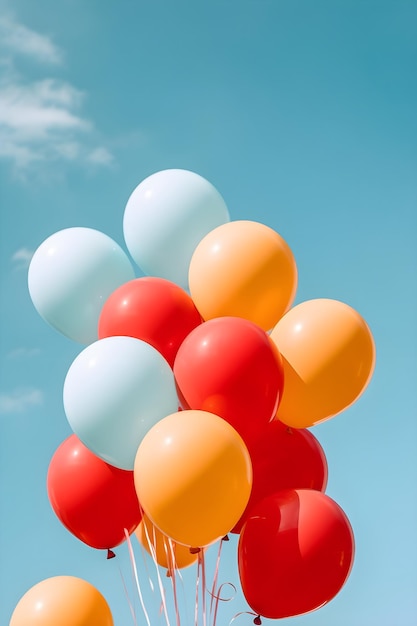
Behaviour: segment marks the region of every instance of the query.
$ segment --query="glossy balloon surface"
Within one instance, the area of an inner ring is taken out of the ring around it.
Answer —
[[[103,596],[95,587],[85,580],[71,576],[56,576],[39,582],[25,593],[16,606],[8,626],[114,626],[113,618],[108,604]]]
[[[97,340],[97,326],[102,306],[109,295],[122,284],[134,278],[134,270],[126,254],[115,241],[100,231],[88,228],[75,227],[59,231],[47,238],[36,250],[30,262],[28,277],[29,292],[34,306],[42,318],[57,330],[69,338],[82,344],[89,344]]]
[[[188,288],[188,273],[190,261],[195,248],[202,238],[213,229],[230,220],[229,212],[223,198],[214,186],[203,177],[191,171],[180,169],[167,169],[155,173],[143,180],[133,191],[126,204],[123,221],[123,229],[126,245],[132,257],[146,275],[165,278],[184,288]]]
[[[119,336],[101,339],[84,349],[71,364],[64,382],[63,399],[66,416],[73,431],[90,450],[110,464],[122,469],[133,470],[134,461],[138,446],[147,432],[158,420],[178,409],[178,401],[173,373],[168,363],[156,349],[144,341],[131,337]]]
[[[275,326],[270,335],[282,355],[284,368],[285,387],[277,414],[278,419],[290,426],[301,428],[312,426],[334,416],[347,408],[357,400],[370,382],[375,366],[375,344],[369,327],[360,314],[347,304],[336,300],[326,299],[315,299],[301,303],[289,311]]]
[[[278,350],[265,332],[259,327],[246,319],[233,317],[223,317],[207,321],[196,328],[187,336],[178,351],[174,366],[174,374],[179,393],[184,408],[203,410],[215,413],[230,423],[239,433],[247,443],[257,436],[269,421],[274,417],[281,395],[284,383],[282,362]]]
[[[271,619],[280,619],[306,613],[318,609],[333,599],[343,586],[351,570],[354,556],[354,538],[350,523],[345,513],[336,502],[320,491],[300,489],[284,491],[266,498],[255,507],[243,528],[239,539],[238,554],[239,573],[243,592],[251,608],[258,614]]]
[[[232,532],[240,532],[245,521],[251,514],[251,510],[264,498],[286,489],[300,489],[305,488],[325,491],[328,477],[328,467],[326,457],[323,449],[316,437],[308,429],[293,429],[286,426],[276,419],[265,427],[261,434],[254,442],[250,442],[248,446],[253,468],[253,484],[250,499],[244,513]]]
[[[223,316],[236,316],[244,318],[255,323],[266,331],[271,329],[292,304],[297,289],[297,269],[293,253],[284,239],[276,232],[267,226],[257,222],[243,220],[230,222],[216,228],[205,236],[196,248],[191,260],[189,272],[189,283],[191,296],[202,316],[206,320]]]
[[[216,415],[203,411],[185,410],[168,416],[157,423],[147,434],[138,448],[134,471],[136,490],[144,511],[159,530],[176,542],[193,547],[204,547],[214,542],[228,533],[240,517],[248,501],[252,483],[252,469],[249,454],[241,437],[226,421]]]
[[[75,435],[71,435],[58,448],[54,454],[49,465],[47,479],[47,490],[50,503],[58,518],[69,531],[86,544],[98,549],[107,549],[117,546],[125,540],[125,528],[130,535],[140,523],[141,514],[134,484],[133,472],[119,469],[106,463],[85,447]]]
[[[176,284],[165,279],[154,277],[142,277],[126,283],[115,290],[105,302],[100,315],[98,331],[99,338],[121,335],[134,337],[147,342],[160,352],[172,367],[178,349],[184,339],[195,327],[201,323],[201,317],[188,293]]]

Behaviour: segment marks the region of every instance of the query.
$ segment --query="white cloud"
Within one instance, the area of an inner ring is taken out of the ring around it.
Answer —
[[[75,141],[70,140],[64,141],[56,143],[55,147],[56,153],[66,160],[73,161],[79,158],[81,154],[81,148],[79,144]]]
[[[77,115],[75,111],[83,95],[69,84],[50,79],[44,80],[25,85],[12,84],[0,89],[0,127],[10,135],[17,142],[28,143],[50,139],[52,135],[74,130],[86,130],[90,128],[91,124]]]
[[[87,160],[91,163],[98,165],[108,166],[112,164],[114,160],[114,158],[107,148],[103,147],[97,147],[90,152],[87,156]]]
[[[32,407],[43,405],[43,394],[41,390],[33,388],[24,388],[22,389],[16,389],[9,393],[0,393],[0,414],[20,413]]]
[[[17,268],[23,268],[27,269],[28,268],[33,255],[34,251],[24,247],[17,250],[12,256],[12,261]]]
[[[38,62],[56,65],[61,63],[63,55],[61,51],[54,43],[50,37],[36,32],[18,22],[12,16],[0,16],[0,40],[3,49],[14,55],[21,55],[26,56]]]
[[[22,55],[30,56],[33,61],[40,63],[43,70],[45,64],[59,66],[63,55],[57,46],[47,37],[33,31],[9,17],[0,17],[0,49],[7,52],[6,60],[0,62],[0,69],[4,70],[3,77],[0,81],[0,159],[6,160],[14,166],[15,172],[21,175],[37,166],[53,161],[87,163],[92,163],[97,166],[108,166],[114,159],[109,150],[103,146],[97,146],[95,139],[98,135],[93,124],[81,111],[86,95],[72,84],[57,77],[45,76],[38,80],[31,80],[17,70],[16,59]]]
[[[71,160],[80,153],[81,147],[80,134],[92,129],[92,124],[77,113],[82,99],[82,93],[69,84],[55,79],[45,79],[37,82],[25,84],[13,83],[0,88],[0,155],[13,161],[15,165],[22,168],[35,162],[58,159]]]

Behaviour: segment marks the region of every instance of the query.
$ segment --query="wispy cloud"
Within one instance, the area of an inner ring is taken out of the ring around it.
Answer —
[[[33,255],[34,251],[24,247],[22,247],[15,251],[15,252],[12,256],[12,261],[14,265],[17,269],[26,269],[28,268]]]
[[[67,83],[51,79],[45,79],[31,84],[10,84],[0,89],[0,124],[9,129],[17,139],[33,140],[40,139],[46,139],[48,134],[65,130],[86,130],[92,127],[90,123],[78,116],[75,112],[79,107],[82,100],[82,93]]]
[[[17,21],[11,16],[0,16],[0,39],[2,42],[2,47],[10,53],[29,57],[34,60],[44,63],[55,65],[61,63],[63,58],[62,52],[55,44],[51,38],[47,36],[34,31]]]
[[[39,406],[43,404],[43,394],[41,390],[34,388],[22,388],[20,389],[16,389],[8,393],[0,393],[0,414],[10,414],[21,413],[33,407]]]
[[[97,165],[103,165],[108,166],[112,164],[114,160],[114,158],[110,151],[104,147],[99,147],[92,150],[87,156],[87,160],[91,163]]]
[[[54,79],[46,79],[28,84],[18,83],[8,84],[0,89],[0,157],[11,159],[17,168],[24,168],[34,163],[60,159],[72,161],[82,153],[81,133],[91,130],[93,124],[78,114],[83,95],[70,84]]]
[[[106,168],[113,163],[113,156],[107,148],[97,143],[98,133],[92,121],[85,116],[82,110],[86,94],[67,81],[47,74],[51,68],[59,69],[62,64],[63,53],[51,38],[32,30],[10,17],[0,17],[0,50],[2,57],[0,68],[2,75],[0,79],[0,158],[8,161],[14,166],[16,173],[23,173],[46,162],[56,161],[89,164]],[[35,80],[29,79],[26,68],[24,75],[18,69],[18,61],[23,55],[39,66],[45,77]]]

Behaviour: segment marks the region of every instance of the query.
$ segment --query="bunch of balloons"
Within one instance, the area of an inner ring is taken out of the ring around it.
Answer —
[[[176,169],[157,172],[141,182],[129,198],[124,212],[123,229],[126,248],[143,275],[137,278],[129,257],[115,241],[97,230],[79,227],[58,231],[43,242],[32,257],[28,276],[31,299],[40,316],[64,335],[85,346],[68,369],[63,388],[64,411],[74,433],[57,449],[50,463],[46,485],[51,506],[65,528],[92,548],[111,550],[133,533],[162,567],[169,569],[191,565],[199,552],[231,533],[239,533],[237,561],[243,593],[255,615],[275,619],[306,613],[324,605],[338,593],[350,573],[354,555],[353,531],[345,512],[326,494],[327,464],[324,451],[309,428],[342,412],[358,399],[372,378],[376,349],[370,329],[360,314],[341,301],[317,298],[294,305],[297,288],[297,267],[291,248],[276,231],[256,221],[232,220],[223,198],[210,182],[193,172]],[[94,623],[73,621],[70,626]],[[10,626],[21,626],[17,617]]]

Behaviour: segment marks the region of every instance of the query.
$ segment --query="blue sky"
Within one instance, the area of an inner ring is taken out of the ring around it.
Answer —
[[[82,348],[49,328],[32,307],[27,288],[27,266],[32,253],[48,235],[69,226],[88,226],[105,232],[123,246],[122,217],[128,197],[139,182],[152,173],[172,166],[193,170],[211,181],[223,196],[233,219],[253,219],[276,229],[291,246],[299,268],[298,302],[319,296],[345,300],[366,318],[377,344],[377,368],[367,392],[353,407],[313,430],[325,450],[329,466],[328,493],[344,508],[354,528],[357,554],[351,576],[339,595],[320,611],[282,622],[305,626],[412,626],[417,620],[417,329],[417,175],[417,2],[409,0],[213,0],[209,2],[120,0],[115,2],[1,0],[0,5],[0,316],[0,623],[7,624],[13,608],[26,590],[49,575],[72,574],[89,580],[108,598],[116,626],[133,624],[119,572],[130,582],[129,557],[125,545],[113,561],[78,541],[62,527],[50,508],[45,489],[46,471],[55,449],[71,432],[62,409],[62,386],[68,367]],[[238,586],[235,537],[223,550],[221,578]],[[222,625],[248,608],[240,593],[222,608]],[[155,624],[163,623],[156,597],[147,593],[146,602]],[[195,591],[194,574],[187,572],[184,591],[192,605]],[[251,623],[251,618],[242,616],[237,623]]]

